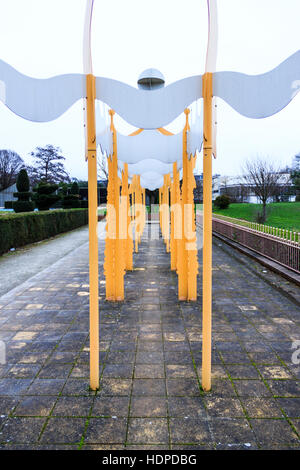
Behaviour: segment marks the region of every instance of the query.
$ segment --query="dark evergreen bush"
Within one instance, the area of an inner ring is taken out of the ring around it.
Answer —
[[[54,194],[57,189],[58,189],[58,185],[57,184],[45,183],[41,182],[32,190],[36,193],[33,197],[34,200],[39,211],[49,210],[60,198],[60,196],[56,194]]]
[[[80,207],[83,208],[88,208],[88,201],[86,200],[81,200],[80,203]]]
[[[229,207],[230,203],[230,197],[226,195],[223,195],[219,196],[215,199],[214,204],[218,209],[226,209]]]
[[[18,175],[16,184],[18,192],[14,193],[14,197],[18,197],[18,201],[14,201],[12,207],[16,213],[25,212],[30,212],[34,210],[34,203],[30,199],[33,193],[29,192],[30,187],[30,183],[26,169],[22,169]]]
[[[79,186],[77,182],[74,182],[71,187],[70,192],[69,194],[65,194],[62,199],[62,204],[63,208],[67,209],[68,208],[80,208],[81,206],[80,201],[79,190]]]
[[[13,209],[13,202],[15,201],[5,201],[4,206],[5,209]]]

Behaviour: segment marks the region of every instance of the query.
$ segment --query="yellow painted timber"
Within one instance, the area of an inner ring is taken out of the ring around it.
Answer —
[[[99,289],[98,285],[99,281],[98,276],[98,244],[97,227],[98,223],[97,176],[96,134],[95,123],[95,98],[96,94],[95,85],[95,77],[90,73],[86,78],[87,110],[87,149],[88,171],[89,229],[89,285],[90,307],[90,388],[96,391],[99,387]]]
[[[205,391],[211,390],[211,368],[212,312],[212,109],[213,87],[213,73],[205,73],[203,77],[204,122],[203,125],[204,132],[203,155],[203,216],[203,298],[202,305],[203,327],[202,360],[202,386]]]
[[[171,184],[170,194],[171,202],[171,234],[170,241],[171,263],[171,270],[176,270],[176,256],[177,248],[175,236],[175,222],[176,212],[175,214],[176,206],[176,192],[175,188],[176,180],[177,166],[177,162],[173,163],[173,178]]]
[[[122,193],[126,198],[126,214],[127,230],[126,234],[125,261],[125,270],[133,270],[133,246],[132,231],[130,213],[129,188],[128,190],[128,164],[125,162],[124,167],[122,187]]]
[[[116,130],[113,121],[114,111],[110,109],[109,113],[111,117],[111,130],[113,134],[113,155],[108,158],[108,179],[107,210],[107,234],[105,250],[104,272],[106,277],[106,299],[112,301],[119,301],[124,300],[124,288],[125,260],[124,245],[120,235],[120,180],[118,176],[117,151],[117,145]]]
[[[190,111],[189,109],[185,109],[186,121],[183,131],[183,164],[182,183],[180,199],[181,209],[182,236],[180,240],[178,246],[178,270],[177,268],[178,276],[178,296],[179,300],[188,300],[188,273],[186,245],[185,230],[185,216],[187,200],[187,173],[188,169],[187,164],[188,159],[187,148],[187,133],[189,129],[189,123],[188,118]]]

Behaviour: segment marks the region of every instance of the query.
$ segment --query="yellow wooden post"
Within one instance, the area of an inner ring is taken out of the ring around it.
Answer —
[[[170,174],[166,175],[165,176],[166,181],[165,192],[165,203],[166,207],[165,211],[166,211],[165,217],[166,217],[165,223],[165,227],[166,233],[165,232],[166,240],[166,250],[169,254],[170,250],[170,212],[169,208],[170,194]]]
[[[176,184],[177,162],[173,163],[173,178],[171,184],[171,189],[170,193],[171,201],[171,237],[170,241],[171,261],[171,270],[175,270],[176,268],[176,254],[177,250],[175,235],[175,228],[176,206],[176,190],[175,186]]]
[[[108,176],[107,199],[107,214],[106,235],[104,257],[104,273],[106,280],[106,300],[114,300],[114,283],[115,285],[114,276],[114,258],[116,230],[116,220],[114,208],[114,187],[115,189],[114,178],[113,163],[112,156],[108,156]]]
[[[183,173],[182,178],[181,199],[180,201],[181,205],[182,223],[182,236],[179,244],[178,257],[178,294],[179,300],[188,300],[188,265],[186,245],[187,241],[185,235],[185,223],[186,211],[187,197],[188,179],[187,181],[188,171],[187,136],[187,133],[189,129],[188,114],[189,116],[190,110],[185,108],[186,121],[185,126],[183,130]]]
[[[165,175],[164,177],[164,183],[162,187],[161,198],[160,213],[161,211],[161,228],[162,236],[164,243],[166,243],[165,228],[165,198],[166,196],[165,191],[165,186],[166,184],[165,179]]]
[[[116,132],[113,121],[114,111],[110,109],[109,113],[111,117],[111,130],[113,134],[113,155],[109,157],[108,162],[108,193],[107,200],[108,204],[107,211],[107,221],[108,231],[106,241],[105,254],[104,271],[106,278],[106,299],[112,301],[117,301],[124,300],[124,285],[125,263],[125,254],[123,249],[123,240],[120,239],[120,180],[118,176],[117,153],[117,143]]]
[[[182,226],[183,228],[182,219],[182,208],[180,190],[179,172],[177,169],[177,163],[174,163],[173,169],[174,187],[174,193],[175,203],[172,208],[174,213],[174,228],[175,250],[175,266],[178,274],[178,262],[182,236]],[[174,173],[174,168],[176,170]]]
[[[188,154],[187,165],[187,202],[184,215],[185,221],[185,247],[187,259],[188,294],[187,300],[192,301],[197,301],[197,275],[198,271],[197,250],[197,245],[195,221],[194,210],[194,189],[196,186],[193,172],[196,161],[196,156],[194,157]]]
[[[120,218],[120,181],[118,175],[117,148],[117,136],[116,131],[113,120],[113,117],[115,113],[112,109],[109,112],[111,116],[111,126],[113,134],[113,161],[114,183],[115,186],[114,191],[114,203],[116,218],[116,232],[114,256],[114,267],[115,287],[114,285],[115,292],[115,296],[114,300],[119,301],[124,300],[124,273],[125,275],[124,266],[124,254],[122,241],[120,238],[120,228],[119,224]]]
[[[89,216],[89,285],[90,307],[90,388],[96,391],[99,387],[99,314],[98,257],[98,238],[97,234],[98,216],[97,171],[96,139],[95,118],[95,98],[96,94],[95,85],[95,77],[91,74],[86,75],[86,85],[87,99],[86,103],[87,121],[87,148],[88,170],[88,198],[89,202],[88,206]]]
[[[133,247],[132,232],[130,212],[129,192],[128,185],[128,164],[125,162],[124,166],[122,186],[122,194],[126,199],[126,206],[124,210],[126,210],[126,216],[125,214],[127,231],[126,233],[125,248],[125,270],[133,270]]]
[[[204,122],[203,126],[204,132],[203,157],[203,205],[204,203],[203,218],[203,299],[202,303],[203,327],[202,354],[202,386],[205,391],[211,390],[211,355],[212,305],[212,213],[212,108],[213,86],[213,73],[205,73],[203,77]]]
[[[159,190],[159,216],[160,228],[162,232],[162,215],[161,211],[162,201],[162,187],[160,187]]]

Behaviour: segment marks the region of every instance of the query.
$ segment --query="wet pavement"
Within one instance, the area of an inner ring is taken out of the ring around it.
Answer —
[[[196,303],[177,302],[177,274],[170,271],[170,257],[161,238],[149,241],[146,226],[139,252],[134,255],[134,270],[125,275],[125,302],[111,304],[104,300],[103,256],[104,242],[100,241],[100,338],[101,386],[98,392],[89,392],[88,244],[81,245],[21,285],[0,298],[0,338],[6,347],[6,363],[0,365],[0,449],[300,449],[300,366],[297,362],[300,356],[292,347],[294,342],[300,340],[300,307],[253,272],[252,260],[233,253],[218,240],[213,243],[213,384],[211,392],[205,394],[201,388],[201,265],[199,271],[199,299]]]

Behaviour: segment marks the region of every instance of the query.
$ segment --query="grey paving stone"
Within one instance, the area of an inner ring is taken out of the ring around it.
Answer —
[[[84,440],[84,444],[125,444],[126,434],[126,418],[91,418],[89,421]]]
[[[251,419],[250,422],[259,443],[262,446],[266,445],[271,446],[279,444],[290,443],[300,443],[300,441],[298,437],[289,424],[285,419]]]
[[[85,429],[86,419],[84,418],[62,418],[50,418],[47,423],[40,440],[41,443],[58,444],[79,444]]]
[[[202,419],[196,418],[190,418],[188,417],[183,419],[179,418],[170,418],[170,423],[171,443],[174,444],[178,443],[185,444],[195,444],[199,443],[203,444],[212,442],[212,438],[207,421]]]
[[[9,418],[1,429],[0,434],[0,442],[5,443],[26,444],[37,443],[41,432],[45,422],[45,418],[32,418],[15,417]]]
[[[14,411],[14,416],[25,417],[40,417],[49,415],[55,403],[57,398],[52,396],[48,396],[36,395],[37,396],[24,397]]]
[[[88,244],[84,244],[40,273],[33,279],[0,301],[0,339],[6,340],[8,364],[0,367],[0,433],[0,448],[41,450],[78,449],[83,442],[82,449],[104,450],[125,449],[165,449],[182,450],[223,449],[242,450],[262,448],[286,449],[299,448],[299,368],[291,363],[291,343],[299,333],[299,308],[240,261],[231,250],[214,245],[212,383],[212,391],[204,392],[201,387],[202,346],[201,339],[201,299],[194,303],[177,302],[177,275],[169,270],[169,257],[161,240],[147,240],[144,236],[139,251],[134,257],[135,269],[125,275],[126,300],[122,304],[105,302],[105,286],[100,283],[100,389],[97,393],[89,389],[89,361]],[[100,278],[103,279],[103,261],[104,243],[100,240]],[[198,277],[198,288],[201,295],[201,276]]]
[[[255,448],[257,444],[256,437],[247,420],[242,418],[228,418],[230,419],[222,418],[213,418],[210,422],[210,424],[215,443],[220,446],[221,445],[226,445],[230,444],[231,446],[248,444],[247,445]]]
[[[168,423],[166,418],[158,418],[152,417],[150,418],[131,418],[129,421],[128,433],[127,442],[131,444],[165,444],[169,443]]]
[[[110,397],[103,396],[100,394],[94,399],[91,414],[92,417],[127,417],[129,413],[130,398],[129,396],[125,397],[114,397],[110,396]]]
[[[130,409],[130,417],[167,417],[167,402],[166,398],[156,397],[137,397],[133,396],[132,399]]]
[[[67,417],[67,416],[74,417],[81,417],[88,416],[90,412],[91,408],[93,404],[93,398],[84,396],[62,396],[58,398],[58,399],[52,412],[52,416]]]

